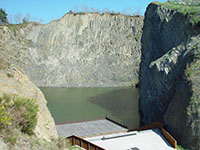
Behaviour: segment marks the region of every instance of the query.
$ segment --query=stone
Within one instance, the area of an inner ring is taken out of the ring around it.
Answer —
[[[79,14],[68,13],[60,19],[43,25],[35,24],[31,23],[14,29],[8,26],[0,27],[1,42],[0,51],[0,55],[6,57],[9,62],[20,67],[30,79],[32,81],[38,86],[57,87],[68,87],[73,86],[77,87],[98,86],[129,86],[137,83],[138,79],[139,66],[141,53],[141,45],[140,40],[142,35],[143,17],[138,16],[138,17],[118,15],[112,15],[108,13],[102,14],[93,13],[83,14]]]
[[[200,123],[199,125],[200,117],[200,92],[199,94],[200,84],[199,82],[200,78],[199,74],[200,66],[199,62],[200,42],[200,29],[192,26],[186,16],[176,11],[155,3],[151,3],[148,7],[145,16],[142,40],[142,55],[139,74],[140,94],[139,107],[141,114],[141,120],[143,124],[146,124],[157,121],[164,122],[170,133],[177,139],[179,144],[186,148],[195,149],[200,149]]]
[[[9,150],[8,145],[4,142],[2,138],[0,138],[0,150]]]

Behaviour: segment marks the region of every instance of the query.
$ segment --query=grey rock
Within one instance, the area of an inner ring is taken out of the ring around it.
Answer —
[[[138,81],[138,76],[141,51],[141,45],[140,40],[142,35],[143,17],[136,17],[119,15],[103,14],[67,14],[59,20],[43,25],[30,24],[17,30],[14,32],[8,28],[4,27],[5,34],[2,31],[1,50],[2,56],[7,56],[11,63],[19,66],[37,86],[116,86],[128,86],[134,84]],[[5,36],[7,33],[8,37]]]
[[[0,138],[0,150],[8,150],[8,145],[4,142],[2,138]]]
[[[156,121],[160,121],[165,123],[167,128],[176,138],[181,145],[187,148],[196,149],[200,149],[200,123],[199,125],[200,117],[200,113],[199,111],[200,107],[199,103],[200,99],[199,88],[199,78],[200,80],[198,69],[199,54],[200,48],[198,48],[200,41],[200,30],[192,26],[184,15],[161,5],[157,5],[153,3],[148,6],[145,16],[142,40],[142,55],[139,74],[140,92],[140,109],[142,116],[142,123],[147,124]],[[192,78],[187,75],[191,71],[190,65],[197,67],[196,73],[192,73]]]

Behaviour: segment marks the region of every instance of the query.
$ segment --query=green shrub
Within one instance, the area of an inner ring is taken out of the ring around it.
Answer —
[[[6,11],[1,8],[0,11],[0,19],[1,23],[6,24],[8,23],[7,17],[7,13],[5,12]]]
[[[184,150],[184,148],[179,145],[177,145],[177,150]]]
[[[0,127],[7,125],[11,125],[12,124],[11,121],[12,118],[11,118],[8,116],[6,111],[5,110],[4,105],[3,107],[1,103],[0,105]]]
[[[5,94],[1,97],[0,98],[0,103],[2,111],[1,119],[4,120],[0,125],[1,128],[8,130],[12,130],[16,128],[20,129],[23,133],[30,135],[32,135],[34,134],[34,130],[36,126],[37,122],[37,119],[38,105],[36,104],[34,99],[30,99],[22,97],[15,95],[9,95]]]

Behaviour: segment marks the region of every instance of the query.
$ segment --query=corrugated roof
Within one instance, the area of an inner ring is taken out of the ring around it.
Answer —
[[[66,124],[56,125],[56,128],[59,136],[66,137],[70,137],[68,136],[75,135],[81,137],[88,137],[98,135],[102,135],[114,133],[125,132],[127,131],[127,129],[121,126],[114,123],[113,122],[106,119],[102,119],[104,120],[98,120],[82,122]]]

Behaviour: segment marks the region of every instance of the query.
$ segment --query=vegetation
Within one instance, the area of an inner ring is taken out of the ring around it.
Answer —
[[[186,69],[185,72],[186,76],[189,77],[196,76],[200,75],[200,60],[199,62],[200,58],[200,43],[198,40],[197,43],[192,47],[191,51],[194,58],[194,59],[193,63],[188,64]]]
[[[177,145],[177,150],[184,150],[184,148],[179,145]]]
[[[200,63],[199,65],[200,62],[196,62],[198,63],[194,63],[189,66],[186,72],[187,76],[190,76],[194,74],[200,74]]]
[[[4,69],[11,66],[11,64],[7,62],[2,58],[0,58],[0,70],[3,69]]]
[[[22,24],[8,24],[7,27],[11,30],[13,31],[15,37],[16,36],[17,36],[18,31],[22,28],[24,28],[31,22],[25,22]],[[36,23],[34,23],[34,25],[39,25]]]
[[[34,130],[36,126],[37,122],[38,105],[36,104],[34,99],[30,99],[22,97],[16,95],[12,95],[4,94],[0,99],[0,142],[3,138],[3,141],[7,143],[7,144],[11,150],[18,149],[38,149],[59,150],[63,150],[80,149],[76,147],[71,147],[69,141],[64,138],[54,139],[53,138],[51,142],[44,140],[46,139],[38,139],[34,134]]]
[[[27,24],[28,22],[28,21],[24,16],[23,20],[23,24]]]
[[[6,15],[5,9],[4,11],[1,7],[0,12],[0,20],[1,22],[0,23],[7,24],[8,22],[7,17],[7,13]]]
[[[13,130],[13,131],[9,133],[4,130],[0,136],[5,136],[6,134],[6,140],[4,137],[4,142],[6,142],[10,150],[17,150],[21,149],[26,150],[72,150],[76,148],[74,147],[72,147],[69,142],[69,141],[64,138],[52,139],[52,141],[47,141],[44,139],[39,139],[35,136],[30,136],[21,132],[20,130],[16,129]],[[78,150],[78,148],[75,149]]]
[[[10,131],[16,128],[21,130],[22,132],[26,134],[32,135],[34,134],[34,130],[36,126],[37,122],[37,118],[38,106],[39,105],[35,104],[35,100],[21,97],[14,95],[9,95],[5,94],[1,97],[0,98],[0,113],[1,113],[0,117],[1,122],[0,123],[0,129],[5,129],[9,131]]]
[[[200,0],[170,0],[170,1],[168,0],[167,2],[163,3],[159,2],[155,2],[156,4],[163,5],[169,8],[176,10],[186,16],[188,16],[191,23],[191,24],[195,26],[196,25],[200,26]]]
[[[25,23],[25,22],[22,24],[9,24],[7,25],[10,29],[14,31],[19,30],[19,29],[27,26],[28,24],[28,22]]]

